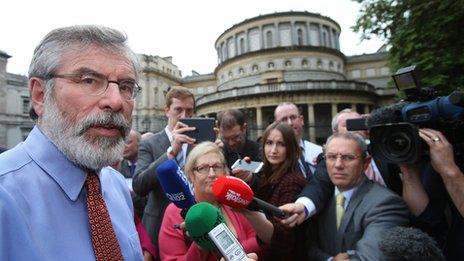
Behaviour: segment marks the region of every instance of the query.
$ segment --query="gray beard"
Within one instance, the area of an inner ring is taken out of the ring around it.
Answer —
[[[50,94],[53,90],[49,90],[46,95],[44,104],[45,110],[39,126],[44,133],[69,160],[80,167],[91,170],[99,170],[104,167],[111,165],[122,158],[125,145],[124,140],[127,136],[130,130],[129,124],[125,120],[121,113],[107,112],[103,111],[92,115],[89,115],[77,122],[71,122],[71,120],[65,119],[59,109],[54,97]],[[119,137],[100,137],[90,138],[85,136],[88,128],[96,124],[101,125],[113,125],[118,127],[123,135]]]

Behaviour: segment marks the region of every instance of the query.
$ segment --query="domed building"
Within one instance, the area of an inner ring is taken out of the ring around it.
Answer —
[[[292,102],[298,105],[305,118],[305,138],[320,143],[331,133],[330,121],[338,111],[348,107],[362,113],[369,113],[373,108],[393,102],[396,90],[387,88],[390,73],[386,62],[387,54],[383,49],[373,54],[346,57],[340,50],[340,26],[331,18],[308,12],[283,12],[258,16],[241,22],[224,31],[216,40],[215,45],[218,57],[218,65],[215,69],[214,74],[190,76],[183,79],[181,85],[192,88],[197,96],[197,115],[213,117],[221,110],[235,108],[246,110],[251,139],[259,137],[267,125],[273,121],[273,111],[280,102]],[[213,80],[215,81],[214,91],[210,88]]]

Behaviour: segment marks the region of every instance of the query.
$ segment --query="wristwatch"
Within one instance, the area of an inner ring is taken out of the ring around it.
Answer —
[[[175,159],[177,155],[173,152],[172,146],[169,146],[166,153],[168,154],[166,155],[170,155],[174,157]]]

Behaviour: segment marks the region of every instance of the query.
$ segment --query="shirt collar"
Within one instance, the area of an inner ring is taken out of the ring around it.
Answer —
[[[341,193],[343,194],[345,199],[344,208],[346,209],[353,194],[356,190],[357,190],[358,186],[356,186],[350,189],[343,192],[340,192],[338,188],[335,185],[335,196],[339,195]]]
[[[51,177],[61,188],[71,201],[76,201],[84,184],[87,174],[84,170],[77,166],[64,155],[47,136],[46,137],[36,125],[28,136],[24,143],[27,152],[37,165],[41,167],[45,173]]]
[[[170,142],[172,142],[172,133],[169,129],[167,125],[165,128],[165,131],[167,135]]]

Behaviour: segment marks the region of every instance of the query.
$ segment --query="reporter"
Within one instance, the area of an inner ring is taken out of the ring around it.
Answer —
[[[300,151],[293,129],[287,124],[283,122],[275,122],[266,129],[263,135],[263,140],[264,164],[263,171],[259,174],[258,187],[256,191],[256,197],[276,206],[279,206],[293,201],[295,196],[301,191],[306,183],[305,179],[300,173],[298,162]],[[303,232],[303,228],[290,228],[281,224],[280,221],[270,217],[266,220],[259,212],[249,211],[245,215],[252,224],[260,238],[266,243],[263,247],[263,260],[300,260],[304,259]]]
[[[212,185],[218,176],[228,175],[229,173],[225,160],[220,148],[212,142],[203,142],[196,146],[190,153],[186,161],[185,170],[187,177],[193,186],[196,202],[207,202],[212,204],[219,208],[223,214],[227,225],[237,238],[244,248],[245,252],[259,252],[260,248],[257,241],[255,232],[250,224],[245,217],[241,214],[232,210],[228,207],[218,203],[212,192]],[[184,222],[180,214],[181,210],[172,203],[166,208],[159,235],[159,249],[161,260],[218,260],[217,254],[213,252],[203,250],[194,242],[188,237],[183,229],[178,229],[178,225]]]

